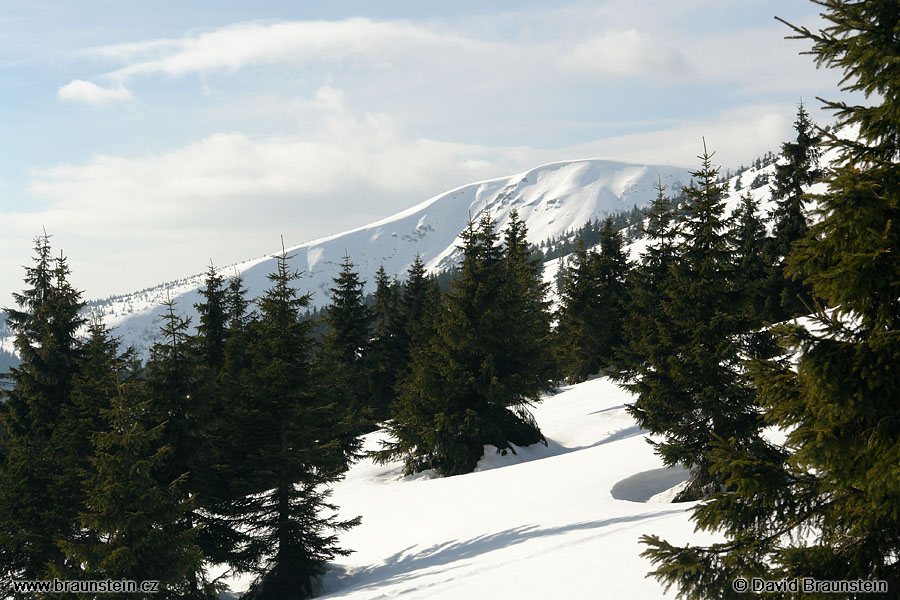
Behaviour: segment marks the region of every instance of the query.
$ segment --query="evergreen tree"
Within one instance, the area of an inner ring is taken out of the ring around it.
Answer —
[[[782,144],[781,161],[777,164],[772,196],[775,201],[773,236],[768,242],[767,257],[772,266],[769,278],[766,311],[772,323],[810,312],[809,290],[801,281],[786,276],[784,272],[784,261],[791,251],[792,245],[805,237],[809,229],[804,209],[804,189],[821,176],[818,168],[819,148],[822,139],[801,102],[798,108],[798,114],[794,126],[797,133],[796,140]]]
[[[607,218],[598,230],[597,239],[601,251],[587,250],[585,238],[579,238],[577,249],[563,276],[563,288],[556,335],[556,351],[561,370],[571,382],[581,382],[612,364],[616,349],[622,342],[627,267],[621,235],[614,229],[612,218]]]
[[[670,284],[660,302],[664,318],[657,328],[668,327],[663,348],[652,351],[645,362],[638,366],[634,380],[625,385],[638,396],[628,410],[643,428],[664,436],[664,440],[655,444],[657,451],[667,465],[681,464],[691,471],[691,482],[680,499],[703,497],[721,488],[724,482],[710,469],[709,453],[717,436],[732,439],[739,445],[753,445],[760,426],[759,415],[753,403],[754,396],[741,367],[744,321],[733,282],[735,277],[721,185],[715,182],[718,174],[704,145],[700,169],[692,174],[695,179],[684,191],[687,198],[686,212],[680,225],[683,241],[677,249]]]
[[[733,215],[732,243],[734,248],[735,276],[734,280],[735,290],[747,319],[746,329],[760,328],[769,315],[764,308],[766,301],[766,283],[770,267],[765,256],[766,233],[765,226],[758,213],[759,202],[748,192],[741,196],[739,205]]]
[[[345,257],[331,292],[331,304],[326,308],[323,318],[324,330],[314,365],[316,383],[320,389],[319,394],[327,404],[333,404],[341,415],[340,424],[336,424],[338,438],[344,455],[342,469],[359,457],[361,442],[359,436],[372,428],[374,413],[370,397],[371,388],[367,360],[373,316],[371,309],[364,302],[363,285],[349,257]]]
[[[201,302],[193,304],[198,314],[198,324],[196,334],[193,340],[197,347],[196,351],[199,357],[198,364],[201,370],[201,379],[214,379],[221,369],[224,361],[226,331],[228,324],[229,311],[228,302],[228,290],[225,286],[225,281],[212,264],[206,274],[205,285],[198,290],[202,298]]]
[[[246,497],[264,491],[266,484],[257,477],[254,453],[259,432],[253,420],[258,417],[250,387],[252,371],[250,348],[254,346],[257,315],[251,311],[242,278],[237,274],[229,280],[224,294],[225,320],[222,367],[219,371],[217,385],[220,409],[215,412],[206,433],[208,437],[207,450],[209,455],[203,463],[205,484],[200,500],[203,510],[198,542],[210,562],[228,564],[237,573],[252,571],[258,565],[260,550],[253,537],[251,527],[254,515],[247,513]]]
[[[196,464],[198,445],[201,441],[201,419],[206,416],[197,410],[198,399],[196,389],[192,357],[190,351],[190,319],[176,314],[174,301],[167,299],[160,327],[160,339],[151,347],[149,360],[146,367],[146,384],[151,408],[157,421],[164,424],[165,441],[172,446],[173,455],[169,465],[169,479],[173,480],[186,476],[190,488],[191,473]]]
[[[678,336],[674,334],[674,325],[662,308],[664,299],[672,287],[673,271],[676,254],[676,217],[673,203],[665,194],[665,189],[660,180],[657,185],[657,195],[646,212],[646,220],[641,227],[642,234],[647,243],[646,249],[642,255],[640,264],[629,272],[623,331],[623,344],[619,346],[615,361],[617,368],[614,374],[620,381],[629,381],[642,372],[647,376],[651,371],[650,365],[660,364],[666,360]]]
[[[148,396],[148,407],[151,412],[149,428],[161,427],[163,438],[172,451],[160,455],[158,467],[161,481],[184,481],[178,487],[184,501],[201,490],[207,490],[215,483],[206,478],[210,450],[207,432],[213,413],[210,396],[203,394],[196,377],[197,370],[194,349],[197,345],[190,335],[190,319],[179,316],[171,299],[166,300],[160,328],[160,339],[151,347],[149,360],[146,367],[146,392]],[[192,574],[186,597],[207,598],[216,592],[200,568]],[[201,528],[206,519],[197,502],[191,502],[191,515],[180,524],[186,532]],[[207,549],[212,547],[204,534],[200,538]],[[162,456],[169,456],[164,462]]]
[[[819,302],[812,329],[799,325],[782,325],[776,330],[786,350],[782,359],[754,363],[754,379],[769,422],[788,431],[785,445],[750,454],[723,442],[713,456],[715,469],[731,488],[697,507],[693,517],[700,529],[723,531],[726,541],[706,547],[678,548],[654,536],[646,538],[647,554],[658,566],[654,574],[668,585],[675,585],[683,598],[737,598],[729,582],[736,576],[772,579],[808,577],[824,580],[884,580],[889,593],[868,597],[895,597],[900,585],[900,484],[896,474],[900,458],[900,302],[897,291],[900,280],[900,235],[895,225],[900,217],[900,115],[897,92],[900,87],[896,33],[900,27],[900,11],[894,1],[853,2],[821,0],[827,27],[818,33],[792,26],[797,36],[812,41],[817,63],[843,70],[845,89],[862,92],[873,101],[868,107],[826,102],[838,114],[838,126],[859,126],[859,136],[844,140],[831,133],[828,141],[841,155],[827,175],[827,192],[815,198],[819,206],[818,220],[787,259],[787,275],[803,278]]]
[[[517,241],[512,250],[500,247],[492,219],[485,215],[477,226],[472,221],[463,233],[462,260],[447,297],[437,330],[430,344],[417,346],[409,373],[400,384],[400,397],[393,412],[394,419],[388,426],[393,438],[377,456],[380,461],[400,457],[405,460],[407,473],[432,468],[442,476],[470,472],[482,455],[486,444],[492,444],[502,452],[544,440],[527,410],[527,404],[536,399],[539,392],[548,387],[552,373],[526,373],[521,370],[526,363],[535,369],[542,368],[527,358],[533,350],[532,345],[541,343],[546,318],[537,318],[532,332],[517,331],[519,316],[506,310],[513,289],[530,292],[529,302],[543,306],[545,288],[535,278],[530,252],[523,252],[518,240],[525,240],[524,227],[515,221],[506,239]],[[524,346],[512,348],[508,342],[519,339]],[[537,317],[541,309],[531,306],[527,310]]]
[[[626,279],[629,267],[623,249],[623,241],[620,234],[613,227],[613,220],[607,217],[600,232],[599,244],[600,250],[594,269],[598,285],[599,296],[596,302],[599,312],[593,318],[597,338],[596,347],[601,365],[607,366],[612,363],[616,352],[623,342],[623,324],[627,291]]]
[[[333,467],[340,459],[342,449],[334,441],[334,429],[337,423],[336,407],[323,404],[316,396],[311,379],[312,323],[303,317],[303,310],[308,306],[309,295],[299,296],[292,284],[300,275],[289,267],[290,256],[283,252],[277,259],[275,272],[269,275],[271,286],[258,302],[260,316],[253,324],[254,334],[249,351],[251,367],[247,374],[248,399],[241,406],[245,432],[252,433],[253,445],[246,446],[246,455],[239,478],[256,492],[246,496],[234,512],[235,518],[251,532],[249,541],[242,552],[247,569],[257,574],[257,580],[245,597],[251,600],[271,599],[287,600],[311,597],[313,578],[323,573],[328,560],[349,552],[338,547],[336,533],[357,524],[358,519],[340,521],[333,513],[337,508],[328,502],[329,491],[325,487],[340,478]]]
[[[19,309],[7,309],[7,324],[15,335],[14,345],[22,362],[10,370],[11,389],[4,390],[5,401],[1,405],[4,463],[0,470],[0,579],[7,584],[10,578],[40,579],[55,569],[65,568],[65,558],[58,544],[75,534],[77,514],[83,500],[77,474],[68,469],[84,447],[79,438],[62,428],[63,417],[74,410],[71,391],[81,358],[81,345],[75,334],[83,322],[79,312],[83,306],[80,293],[68,282],[69,270],[64,257],[53,260],[48,237],[46,233],[35,240],[34,265],[26,268],[26,290],[13,295]]]
[[[237,407],[241,400],[240,376],[235,376],[235,369],[240,370],[246,367],[235,353],[244,354],[247,304],[239,277],[228,283],[212,264],[206,274],[205,285],[198,290],[202,300],[194,305],[199,317],[196,333],[189,341],[194,401],[190,409],[194,413],[192,438],[195,446],[193,460],[190,466],[190,485],[187,489],[193,494],[193,521],[197,531],[196,540],[206,558],[215,563],[241,562],[235,557],[235,549],[239,547],[245,535],[230,521],[230,509],[245,491],[234,479],[234,473],[238,472],[242,454]]]
[[[441,304],[440,291],[435,280],[427,276],[424,263],[418,254],[409,269],[401,300],[401,320],[404,324],[405,334],[405,340],[408,347],[407,354],[407,364],[414,347],[421,347],[429,343],[435,331],[439,310]]]
[[[401,287],[395,278],[392,282],[382,266],[376,274],[376,286],[373,311],[374,324],[367,369],[371,380],[371,401],[374,421],[381,422],[389,417],[389,408],[396,396],[395,389],[399,377],[405,370],[408,359],[409,344],[402,316],[402,294]]]
[[[523,408],[540,393],[550,389],[549,381],[556,379],[556,365],[552,353],[551,322],[550,302],[547,297],[550,285],[543,280],[543,264],[540,254],[528,243],[526,224],[520,219],[517,211],[513,208],[503,235],[504,263],[501,303],[509,321],[504,328],[505,339],[501,341],[501,349],[505,351],[505,357],[496,363],[503,366],[499,377],[510,380],[510,394],[519,398],[511,404],[515,410]],[[531,417],[524,411],[521,415],[524,421],[529,422]]]
[[[201,570],[202,553],[195,543],[195,533],[189,526],[190,516],[187,496],[182,490],[186,477],[169,480],[173,448],[163,442],[164,423],[153,423],[149,402],[141,398],[136,361],[123,362],[116,354],[115,345],[101,325],[92,325],[92,335],[86,349],[90,352],[93,382],[83,384],[82,393],[89,393],[96,399],[104,398],[108,405],[98,412],[103,425],[91,435],[93,450],[90,467],[82,471],[87,502],[80,516],[81,527],[78,538],[61,544],[83,579],[127,579],[137,581],[159,580],[161,598],[197,597],[192,589],[195,573]],[[56,576],[74,578],[65,572],[55,572]]]
[[[595,336],[600,312],[599,301],[599,282],[596,276],[596,267],[599,257],[595,251],[587,250],[583,238],[579,238],[577,249],[567,265],[563,266],[561,303],[558,309],[555,352],[562,373],[573,383],[584,381],[592,374],[598,373],[603,366],[598,340]]]

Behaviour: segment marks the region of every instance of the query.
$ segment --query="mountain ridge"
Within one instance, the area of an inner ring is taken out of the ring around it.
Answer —
[[[374,274],[382,265],[389,274],[402,277],[418,254],[429,272],[436,273],[448,269],[456,263],[460,233],[470,218],[477,220],[487,212],[503,229],[512,210],[516,209],[528,228],[530,242],[536,243],[574,230],[588,221],[648,203],[654,196],[658,180],[671,187],[686,184],[691,176],[686,168],[625,162],[606,159],[573,159],[543,164],[512,175],[468,183],[433,196],[409,208],[369,224],[290,246],[285,250],[291,257],[291,267],[302,273],[296,287],[312,294],[312,306],[322,307],[328,302],[328,291],[344,257],[348,256],[367,285],[366,291],[372,291]],[[204,273],[192,276],[132,293],[90,302],[89,309],[104,319],[127,344],[133,344],[144,356],[156,335],[161,303],[171,297],[179,311],[194,317],[193,304],[201,300],[197,290],[203,283]],[[258,297],[267,286],[271,255],[216,269],[224,276],[243,275],[249,298]]]

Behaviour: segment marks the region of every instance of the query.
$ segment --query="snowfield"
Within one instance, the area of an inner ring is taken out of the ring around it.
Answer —
[[[624,407],[632,396],[603,377],[563,389],[534,407],[533,412],[549,444],[518,449],[516,455],[501,456],[491,447],[472,474],[439,479],[426,473],[403,478],[400,462],[381,466],[366,458],[349,470],[346,479],[335,486],[333,498],[343,517],[362,516],[362,524],[340,537],[343,546],[356,552],[338,561],[321,581],[324,598],[354,600],[383,598],[426,599],[654,599],[674,596],[674,590],[666,595],[657,580],[644,577],[652,565],[639,555],[643,548],[637,539],[644,534],[657,534],[674,543],[702,544],[713,537],[694,533],[689,510],[692,504],[668,504],[665,491],[686,479],[684,471],[665,469]],[[383,434],[377,431],[366,438],[366,449],[376,449]],[[234,582],[234,590],[243,590],[248,582]]]

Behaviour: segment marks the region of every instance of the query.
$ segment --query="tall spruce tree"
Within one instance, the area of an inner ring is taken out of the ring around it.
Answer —
[[[671,320],[663,310],[663,301],[672,286],[673,270],[676,257],[676,215],[672,201],[665,194],[666,188],[659,180],[657,186],[657,196],[646,211],[646,218],[640,227],[647,244],[639,265],[629,271],[625,316],[623,322],[623,344],[619,346],[615,361],[617,369],[614,374],[620,381],[629,381],[642,373],[646,378],[652,370],[649,365],[660,364],[666,360],[677,338]]]
[[[211,482],[206,478],[210,448],[208,430],[213,414],[212,397],[202,392],[197,379],[196,343],[190,333],[190,320],[176,313],[174,300],[167,299],[160,326],[159,339],[150,349],[150,357],[146,366],[146,393],[148,397],[148,407],[152,414],[150,428],[161,426],[166,445],[171,447],[167,460],[158,465],[163,481],[184,481],[177,488],[185,501],[202,490],[209,490]],[[203,598],[212,596],[216,591],[201,568],[192,573],[186,597]],[[201,528],[207,519],[197,502],[192,501],[190,517],[180,523],[186,532]],[[205,535],[201,535],[204,545],[210,548]]]
[[[607,218],[598,228],[597,241],[599,251],[586,249],[585,237],[579,237],[577,250],[563,277],[563,289],[558,318],[556,351],[562,372],[572,382],[580,382],[610,366],[618,348],[623,343],[623,322],[625,315],[627,262],[624,254],[622,236],[614,229],[612,218]]]
[[[531,345],[541,343],[542,333],[516,332],[518,315],[506,310],[513,284],[520,291],[531,290],[528,299],[536,316],[545,301],[543,285],[534,280],[535,270],[527,267],[531,262],[530,251],[521,254],[523,268],[505,268],[516,263],[518,249],[501,248],[492,218],[484,216],[477,225],[471,221],[462,235],[462,260],[443,309],[436,333],[429,344],[417,347],[409,373],[400,384],[400,396],[388,426],[393,438],[377,456],[379,460],[404,458],[407,473],[432,468],[441,475],[453,475],[472,471],[488,443],[503,452],[544,440],[526,408],[549,383],[552,372],[525,373],[521,370],[524,363],[539,369],[537,364],[522,358],[532,351]],[[525,239],[523,226],[519,223],[507,239]],[[548,319],[540,318],[533,322],[537,332],[542,332]],[[523,345],[510,347],[510,339],[520,339]],[[506,274],[516,272],[526,278],[518,280]]]
[[[770,268],[765,310],[771,323],[809,312],[810,305],[809,289],[800,280],[786,276],[784,270],[786,257],[791,253],[792,246],[807,235],[809,227],[804,209],[805,197],[804,189],[822,176],[818,166],[821,137],[801,102],[798,108],[797,118],[794,124],[797,139],[782,144],[781,160],[775,166],[776,171],[772,192],[776,205],[773,215],[773,233],[767,244],[766,253]]]
[[[349,552],[337,546],[337,533],[355,525],[359,519],[340,521],[334,513],[337,508],[328,502],[328,485],[340,479],[333,466],[340,460],[341,446],[334,441],[339,412],[336,407],[324,404],[316,395],[311,376],[312,344],[312,322],[302,315],[309,302],[309,295],[300,296],[292,284],[300,275],[290,268],[290,256],[284,252],[276,258],[276,270],[269,275],[270,287],[258,301],[259,317],[253,324],[254,334],[249,350],[250,369],[246,374],[248,397],[241,407],[245,431],[252,435],[253,445],[247,445],[240,478],[254,493],[246,497],[233,513],[252,533],[243,555],[246,568],[257,575],[256,582],[244,597],[250,600],[286,600],[307,598],[312,595],[313,579],[324,572],[326,561]]]
[[[599,294],[599,282],[596,276],[596,266],[599,257],[595,251],[587,249],[583,238],[578,238],[576,251],[563,268],[561,302],[557,314],[557,320],[555,352],[562,373],[573,383],[584,381],[592,374],[598,373],[603,366],[596,336],[598,321],[597,316],[601,312],[598,304]]]
[[[101,326],[92,324],[91,337],[85,348],[90,357],[91,379],[77,386],[80,392],[106,401],[106,406],[99,410],[100,425],[91,435],[93,450],[89,467],[81,471],[87,501],[79,519],[80,528],[77,538],[61,544],[81,579],[159,581],[159,598],[197,598],[194,581],[203,557],[195,541],[195,532],[190,526],[190,506],[188,497],[183,491],[185,476],[170,479],[173,447],[164,442],[164,423],[157,421],[148,400],[142,397],[141,382],[137,376],[138,364],[131,353],[118,357],[115,343]],[[53,574],[63,578],[76,579],[72,572],[59,571]]]
[[[627,408],[642,427],[663,436],[663,440],[655,444],[657,451],[667,465],[681,464],[691,471],[690,483],[679,499],[698,499],[721,488],[724,482],[710,467],[709,453],[717,437],[733,439],[735,444],[752,445],[756,440],[761,423],[752,390],[740,364],[745,328],[734,284],[735,272],[721,185],[717,181],[717,171],[704,144],[700,170],[692,173],[694,180],[684,190],[687,201],[680,228],[682,240],[673,263],[670,285],[660,300],[664,320],[659,324],[669,328],[662,351],[654,350],[638,368],[633,381],[625,384],[638,398]]]
[[[228,301],[228,291],[224,277],[218,272],[214,265],[210,265],[206,275],[204,286],[197,290],[203,300],[193,305],[198,314],[198,322],[196,334],[193,339],[198,357],[197,363],[201,371],[198,378],[202,380],[209,379],[214,379],[221,369],[224,361],[226,332],[228,325],[229,312]]]
[[[766,234],[765,225],[759,214],[759,201],[753,198],[750,192],[745,192],[740,199],[740,203],[734,212],[731,236],[734,253],[734,282],[736,295],[740,302],[747,319],[746,329],[759,328],[772,316],[765,308],[767,297],[766,281],[769,276],[771,267],[766,256]]]
[[[84,449],[79,436],[63,428],[63,418],[74,410],[71,392],[81,358],[81,344],[75,334],[84,321],[80,315],[83,304],[80,293],[68,282],[69,270],[64,257],[52,259],[49,237],[46,233],[35,240],[34,264],[26,269],[24,292],[13,294],[18,309],[7,309],[7,324],[15,335],[14,344],[22,363],[10,370],[11,388],[4,391],[1,416],[4,433],[4,463],[0,468],[0,577],[5,584],[12,578],[39,579],[66,565],[60,543],[72,537],[77,529],[77,515],[83,501],[78,474],[69,469],[76,454]]]
[[[189,339],[188,348],[192,372],[193,403],[190,409],[194,414],[194,454],[190,468],[189,489],[195,509],[192,514],[196,530],[196,540],[206,558],[213,563],[239,562],[234,556],[245,535],[230,519],[230,508],[245,492],[234,478],[241,456],[239,426],[235,421],[241,417],[236,409],[241,399],[240,377],[235,377],[235,361],[240,362],[233,352],[244,353],[245,335],[247,302],[244,298],[239,276],[229,283],[211,263],[203,285],[198,291],[202,300],[194,305],[199,318],[196,333]],[[216,587],[209,584],[208,588],[211,592]]]
[[[382,266],[376,274],[376,289],[374,293],[374,305],[372,309],[374,318],[371,344],[367,360],[367,368],[371,384],[370,395],[373,419],[378,423],[390,417],[390,406],[396,397],[395,388],[400,375],[405,371],[408,355],[409,344],[402,316],[402,289],[396,278],[392,281]]]
[[[198,542],[209,562],[229,565],[233,571],[239,573],[252,571],[258,564],[260,553],[260,541],[254,539],[251,527],[256,516],[247,510],[246,498],[265,490],[266,482],[257,478],[254,453],[258,432],[253,420],[259,418],[250,387],[252,370],[250,349],[254,346],[257,315],[251,311],[242,277],[236,273],[224,287],[224,303],[226,318],[224,337],[222,366],[218,374],[217,386],[219,407],[206,430],[208,456],[203,462],[203,481],[208,483],[202,487],[199,502],[203,510]]]
[[[865,594],[874,598],[895,598],[900,587],[900,479],[896,476],[900,455],[900,264],[898,259],[900,208],[900,50],[896,38],[900,25],[900,9],[895,1],[854,2],[822,0],[826,27],[818,32],[791,25],[796,37],[812,41],[812,52],[818,64],[841,69],[844,89],[862,92],[871,100],[867,106],[825,102],[838,115],[838,130],[827,141],[841,156],[826,174],[827,191],[816,197],[819,217],[803,241],[795,246],[787,262],[787,274],[803,279],[819,302],[813,328],[785,324],[776,330],[786,350],[784,358],[754,364],[754,379],[769,422],[788,431],[785,445],[753,454],[723,442],[713,456],[713,467],[731,488],[696,508],[693,518],[701,529],[722,531],[726,541],[706,547],[676,547],[654,536],[645,538],[647,554],[657,565],[654,575],[689,598],[737,598],[729,583],[737,576],[771,579],[806,577],[822,580],[881,580],[887,582],[888,594]],[[858,126],[858,135],[847,134]]]
[[[520,397],[513,405],[514,411],[524,407],[539,393],[550,389],[550,381],[557,379],[557,368],[552,351],[551,323],[552,317],[548,296],[549,286],[543,279],[543,263],[540,255],[528,242],[526,224],[521,220],[517,211],[513,208],[503,234],[503,280],[501,301],[508,316],[513,317],[505,328],[506,339],[501,342],[506,352],[500,377],[510,379],[510,392]],[[531,417],[526,413],[521,413],[523,420],[528,423]]]
[[[372,310],[365,304],[363,290],[364,282],[360,280],[349,257],[345,256],[331,290],[331,303],[326,307],[323,317],[324,330],[314,364],[315,381],[319,389],[319,394],[327,404],[332,404],[341,416],[340,422],[334,424],[335,433],[343,451],[343,460],[340,468],[344,469],[360,456],[361,441],[359,436],[372,428],[375,415],[371,399],[371,387],[368,357],[373,317]]]
[[[151,409],[158,423],[163,423],[166,441],[173,447],[173,456],[168,466],[170,479],[174,480],[185,476],[189,482],[197,460],[198,445],[201,441],[202,418],[208,416],[197,409],[200,399],[196,392],[196,383],[193,358],[191,354],[190,319],[180,316],[175,309],[175,301],[168,299],[163,303],[164,309],[158,339],[150,349],[150,357],[146,366],[146,386]]]
[[[426,274],[425,265],[418,253],[407,272],[406,282],[403,288],[401,299],[401,320],[404,324],[405,336],[407,347],[407,366],[416,346],[421,347],[430,343],[431,338],[434,334],[441,304],[440,290],[435,279]]]
[[[623,342],[623,324],[627,294],[627,278],[629,267],[623,248],[623,241],[620,233],[613,228],[613,219],[607,216],[600,231],[599,243],[600,251],[594,270],[598,283],[599,297],[597,301],[598,314],[594,316],[596,327],[598,357],[603,366],[609,366],[613,361],[617,350]]]

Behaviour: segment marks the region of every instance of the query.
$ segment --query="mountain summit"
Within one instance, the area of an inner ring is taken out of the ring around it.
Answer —
[[[540,166],[516,175],[472,183],[435,196],[411,208],[374,223],[348,231],[314,240],[289,248],[292,268],[302,272],[298,285],[301,290],[312,292],[312,306],[324,306],[328,301],[328,290],[344,256],[349,256],[371,291],[375,272],[383,265],[387,273],[402,277],[418,254],[429,271],[435,273],[452,267],[456,263],[459,235],[470,218],[476,220],[484,213],[490,214],[502,230],[514,208],[527,225],[529,241],[536,243],[577,228],[593,219],[646,204],[655,196],[654,187],[659,180],[669,188],[690,181],[689,171],[678,167],[632,164],[605,160],[589,159],[558,162]],[[192,314],[204,276],[198,275],[187,279],[92,303],[92,309],[104,315],[107,325],[116,326],[118,335],[141,350],[148,348],[156,332],[155,322],[162,302],[169,294],[182,312]],[[266,288],[266,276],[272,269],[271,258],[266,257],[223,268],[224,276],[242,273],[251,298]]]

